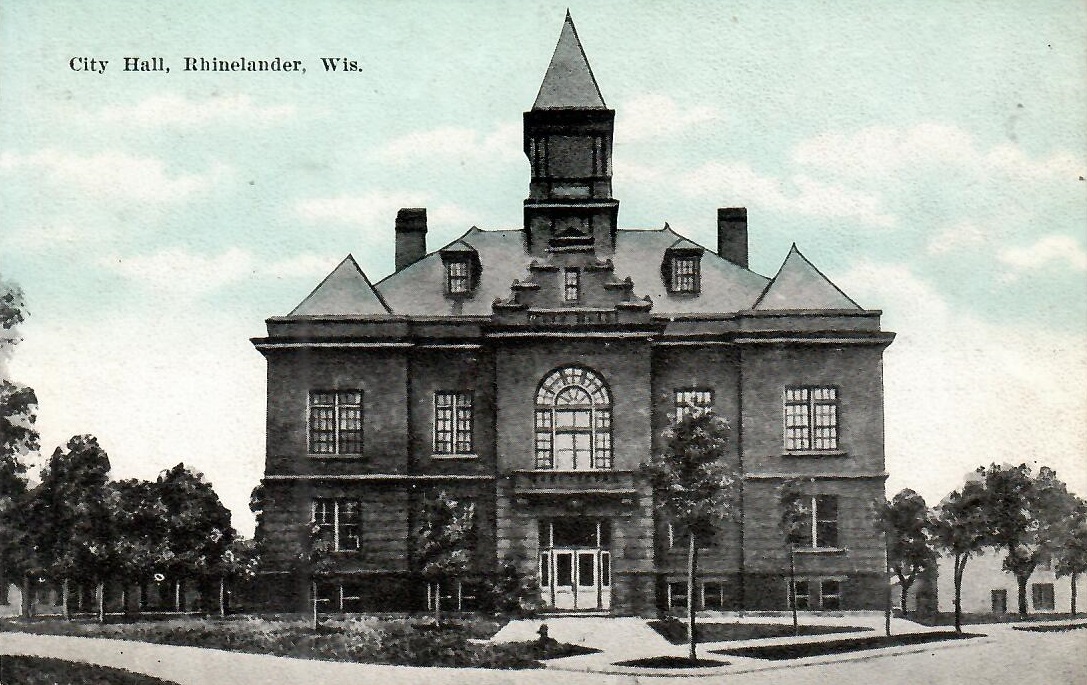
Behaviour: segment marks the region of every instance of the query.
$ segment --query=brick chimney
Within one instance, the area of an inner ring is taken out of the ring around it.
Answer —
[[[719,256],[744,268],[748,268],[748,242],[747,209],[743,207],[718,208],[718,242],[717,251]]]
[[[425,208],[401,208],[397,214],[395,224],[395,270],[399,271],[422,258],[426,255],[427,216]]]

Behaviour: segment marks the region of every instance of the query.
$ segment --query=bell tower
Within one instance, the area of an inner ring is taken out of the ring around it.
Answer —
[[[524,150],[531,167],[529,196],[524,202],[524,218],[526,242],[530,253],[541,256],[554,251],[591,251],[600,258],[610,257],[614,251],[618,203],[612,196],[612,150],[615,111],[606,107],[568,11],[557,44],[534,105],[523,117]]]

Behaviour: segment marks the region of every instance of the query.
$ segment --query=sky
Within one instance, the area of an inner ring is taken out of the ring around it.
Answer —
[[[180,461],[206,474],[246,535],[253,530],[247,499],[263,472],[265,365],[248,339],[263,335],[266,317],[287,314],[349,252],[375,283],[393,268],[393,221],[398,207],[427,206],[433,250],[470,228],[518,228],[529,168],[521,150],[521,114],[534,100],[569,6],[607,105],[617,111],[613,184],[622,228],[673,228],[712,249],[717,207],[748,207],[752,269],[772,277],[793,244],[863,307],[883,310],[883,328],[898,333],[884,360],[888,495],[910,486],[935,504],[976,466],[993,462],[1050,465],[1079,494],[1087,494],[1087,9],[1082,1],[692,2],[683,3],[323,2],[7,2],[0,4],[0,275],[25,289],[30,315],[5,373],[37,390],[43,456],[75,434],[94,433],[110,456],[114,477],[151,478]],[[301,60],[306,73],[184,72],[185,57]],[[161,57],[171,73],[123,72],[124,57]],[[360,71],[328,73],[320,58],[355,59]]]

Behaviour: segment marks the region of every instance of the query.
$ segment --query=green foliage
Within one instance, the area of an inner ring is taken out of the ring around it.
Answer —
[[[661,432],[663,448],[640,467],[656,492],[656,506],[672,521],[689,530],[705,529],[723,520],[735,519],[739,514],[737,505],[740,479],[728,462],[728,451],[731,431],[726,420],[709,409],[692,411],[670,425]]]
[[[936,516],[933,522],[933,530],[937,546],[950,554],[966,558],[982,554],[990,540],[990,526],[983,503],[985,496],[984,485],[976,478],[971,478],[962,487],[948,494],[936,509]]]
[[[70,685],[88,683],[99,685],[177,685],[176,683],[122,669],[45,657],[14,655],[5,655],[0,661],[0,683],[17,683],[21,685]]]
[[[427,579],[440,580],[458,577],[468,571],[471,561],[471,553],[475,546],[476,539],[474,503],[460,503],[442,490],[426,500],[420,524],[416,532],[418,543],[418,559],[422,575]]]
[[[163,570],[172,558],[169,544],[168,511],[155,484],[144,480],[130,479],[112,484],[118,535],[113,543],[123,578],[145,580],[158,570]]]
[[[102,625],[79,622],[39,621],[28,623],[0,622],[0,630],[16,630],[35,633],[77,635],[142,641],[163,644],[212,648],[250,653],[352,662],[428,666],[516,669],[541,667],[537,660],[572,653],[566,645],[555,643],[543,650],[534,642],[505,644],[473,643],[467,639],[480,632],[491,632],[490,619],[481,619],[488,624],[482,631],[465,624],[443,630],[421,631],[414,628],[415,619],[381,619],[369,617],[346,620],[325,620],[320,631],[314,632],[308,621],[297,619],[267,619],[255,617],[237,617],[224,619],[178,619]]]
[[[542,606],[537,578],[534,574],[523,573],[520,568],[511,557],[503,561],[497,577],[490,585],[489,592],[495,611],[531,616]]]
[[[812,508],[811,510],[812,494],[807,490],[808,481],[795,478],[786,480],[778,487],[778,499],[781,506],[780,510],[779,529],[786,544],[790,546],[800,545],[804,540],[809,540],[811,535]]]
[[[28,534],[41,564],[55,578],[79,578],[98,581],[111,576],[116,558],[113,544],[116,523],[108,481],[110,466],[108,456],[92,435],[80,435],[69,439],[66,450],[57,447],[41,474],[41,482],[30,494],[26,509]]]
[[[1058,577],[1071,576],[1087,573],[1087,503],[1080,499],[1067,520],[1059,538],[1060,543],[1056,548],[1054,553],[1055,563],[1054,569]]]
[[[158,499],[165,511],[167,549],[164,561],[168,573],[175,578],[207,576],[219,562],[235,536],[229,510],[223,505],[212,487],[200,473],[187,469],[182,462],[161,473],[154,486]]]
[[[933,529],[932,515],[923,497],[911,489],[903,489],[889,501],[877,503],[877,524],[886,537],[888,567],[898,576],[902,597],[901,608],[905,616],[907,594],[914,581],[927,571],[935,569],[937,561]]]

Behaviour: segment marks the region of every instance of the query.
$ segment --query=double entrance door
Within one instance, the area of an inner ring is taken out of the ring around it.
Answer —
[[[571,610],[605,610],[610,608],[611,581],[610,526],[607,520],[572,518],[557,518],[540,520],[540,546],[538,575],[542,598],[545,604],[556,609]]]

